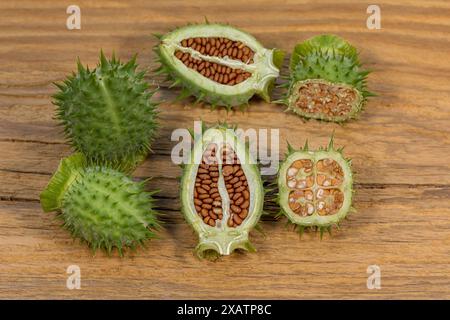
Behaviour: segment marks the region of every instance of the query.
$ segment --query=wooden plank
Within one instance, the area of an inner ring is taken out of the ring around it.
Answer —
[[[182,222],[179,212],[169,212],[161,239],[149,242],[147,249],[141,249],[131,256],[121,259],[115,256],[109,258],[99,252],[94,259],[85,246],[72,241],[66,231],[59,228],[60,221],[54,219],[54,214],[41,213],[38,203],[22,202],[0,202],[0,240],[2,244],[0,272],[0,287],[3,297],[20,296],[30,298],[70,298],[120,297],[159,298],[285,298],[448,298],[450,281],[448,272],[450,241],[449,203],[450,187],[442,188],[398,188],[363,190],[357,193],[356,201],[359,213],[354,215],[331,238],[326,234],[321,242],[316,233],[308,232],[300,241],[295,233],[284,228],[284,223],[266,219],[262,224],[267,238],[255,233],[252,239],[259,252],[255,254],[237,254],[215,262],[199,261],[191,254],[197,240],[187,225]],[[66,268],[72,264],[79,265],[82,271],[82,290],[69,290],[65,288]],[[366,289],[366,267],[372,264],[380,265],[382,272],[382,289],[373,291]],[[442,209],[443,201],[448,205]]]

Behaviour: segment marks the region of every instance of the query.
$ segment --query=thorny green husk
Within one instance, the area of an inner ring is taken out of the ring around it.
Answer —
[[[87,165],[85,157],[78,153],[62,160],[56,172],[45,189],[40,196],[42,208],[46,212],[55,211],[59,212],[58,217],[63,220],[63,227],[69,231],[73,237],[87,243],[94,252],[98,249],[103,249],[110,255],[115,247],[121,256],[125,248],[135,249],[138,245],[143,247],[145,240],[156,237],[154,232],[160,227],[157,220],[157,213],[153,208],[152,193],[144,191],[144,182],[134,182],[126,175],[110,168],[92,165]]]
[[[145,158],[150,149],[150,145],[154,138],[158,125],[157,118],[156,103],[151,101],[154,92],[149,91],[149,85],[144,79],[145,72],[137,72],[136,56],[126,63],[122,63],[113,56],[111,60],[107,60],[102,52],[100,56],[100,61],[96,68],[92,70],[85,68],[78,60],[78,72],[73,74],[66,79],[63,84],[56,84],[60,91],[53,96],[54,104],[58,106],[57,113],[57,118],[64,128],[65,135],[76,151],[82,152],[90,163],[102,165],[106,163],[125,171],[131,171]]]

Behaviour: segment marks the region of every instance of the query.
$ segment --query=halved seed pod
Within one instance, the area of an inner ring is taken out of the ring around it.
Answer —
[[[362,70],[356,48],[351,45],[343,39],[334,35],[319,35],[296,45],[291,57],[290,66],[290,80],[285,86],[289,87],[287,96],[281,101],[288,106],[288,109],[303,117],[335,122],[342,122],[357,116],[363,108],[368,97],[374,95],[366,90],[366,78],[370,71]]]
[[[253,160],[247,147],[236,135],[234,130],[224,126],[217,126],[203,132],[202,137],[198,137],[191,153],[189,165],[185,163],[181,183],[181,193],[182,211],[187,221],[193,228],[199,236],[199,243],[194,252],[200,257],[210,256],[211,253],[215,255],[229,255],[236,249],[255,251],[248,238],[249,233],[255,226],[259,220],[263,210],[264,190],[258,166]]]
[[[144,244],[145,240],[155,237],[155,231],[159,226],[157,219],[157,214],[153,208],[152,193],[144,191],[144,182],[135,182],[125,174],[107,167],[88,165],[85,158],[82,154],[78,153],[62,160],[58,168],[40,197],[42,207],[45,212],[57,211],[61,214],[57,216],[63,220],[63,227],[71,232],[73,237],[87,243],[94,252],[98,249],[103,249],[110,254],[115,247],[121,256],[125,248],[133,248]]]
[[[158,55],[161,66],[156,73],[167,74],[169,79],[173,81],[173,85],[181,85],[183,89],[180,99],[191,95],[197,97],[197,101],[205,101],[215,106],[224,106],[229,108],[246,104],[255,93],[270,102],[270,91],[275,80],[278,76],[284,55],[282,51],[274,49],[266,49],[251,35],[228,25],[204,23],[206,24],[188,25],[160,37],[160,43],[155,49]]]
[[[278,175],[278,202],[281,209],[280,215],[285,215],[289,221],[297,226],[301,233],[305,227],[317,227],[322,235],[325,230],[331,231],[332,225],[338,225],[341,220],[345,218],[352,208],[353,182],[350,160],[343,158],[342,149],[335,150],[333,146],[333,139],[331,139],[328,148],[311,151],[306,143],[303,149],[295,150],[289,145],[289,149],[286,158],[280,167]]]

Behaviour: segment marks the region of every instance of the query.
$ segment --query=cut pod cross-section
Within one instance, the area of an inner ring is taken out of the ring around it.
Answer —
[[[160,37],[160,44],[155,48],[161,66],[156,72],[167,75],[174,85],[181,85],[183,90],[180,96],[185,97],[192,95],[197,97],[198,101],[205,101],[210,103],[214,106],[225,106],[229,108],[246,104],[255,93],[267,101],[271,101],[269,95],[275,80],[278,76],[284,54],[280,51],[275,49],[266,49],[251,35],[228,25],[205,23],[207,24],[190,25],[180,28]]]
[[[278,201],[281,208],[281,213],[287,216],[290,221],[300,227],[301,231],[305,227],[318,227],[322,234],[325,229],[330,230],[331,226],[336,225],[351,211],[352,193],[352,174],[349,161],[342,156],[341,150],[334,150],[332,140],[328,148],[315,151],[309,151],[307,145],[303,149],[294,150],[290,147],[286,159],[281,166],[278,178],[279,196]]]
[[[253,162],[245,145],[236,137],[234,130],[221,126],[206,130],[203,134],[203,141],[196,142],[191,157],[192,163],[185,165],[181,188],[182,209],[186,219],[198,233],[200,242],[196,249],[197,256],[203,257],[208,252],[214,252],[219,255],[228,255],[236,249],[254,250],[248,239],[248,233],[257,223],[262,213],[264,190],[257,165]]]

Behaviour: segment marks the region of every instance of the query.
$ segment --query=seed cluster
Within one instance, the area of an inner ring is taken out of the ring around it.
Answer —
[[[194,204],[196,211],[205,223],[213,227],[216,226],[217,220],[221,220],[223,217],[222,200],[218,189],[219,171],[219,166],[217,161],[216,152],[217,144],[209,144],[203,156],[202,162],[199,166],[195,182],[194,195]]]
[[[253,63],[254,52],[246,45],[239,41],[234,41],[226,38],[210,37],[199,37],[195,38],[191,38],[185,39],[180,42],[183,47],[188,47],[199,52],[204,55],[219,57],[221,58],[227,56],[232,59],[239,60],[247,64]]]
[[[306,113],[317,114],[323,114],[329,116],[344,116],[350,112],[353,104],[357,98],[357,94],[355,89],[334,84],[333,86],[325,83],[317,83],[309,82],[307,83],[302,83],[297,89],[299,94],[295,105],[302,111]]]
[[[222,168],[222,172],[230,202],[230,216],[226,224],[230,227],[238,227],[248,215],[248,212],[250,204],[250,193],[247,180],[236,153],[232,149],[228,144],[222,150],[222,161],[224,164]]]
[[[245,71],[241,69],[237,69],[228,67],[217,63],[210,62],[199,59],[193,58],[189,53],[180,51],[176,51],[175,56],[185,64],[189,68],[195,70],[203,76],[220,84],[233,86],[238,84],[242,82],[251,77],[251,73]]]
[[[223,202],[219,190],[219,166],[217,158],[217,145],[212,143],[207,146],[202,158],[202,162],[199,166],[195,182],[194,195],[194,204],[197,214],[203,219],[204,223],[213,227],[219,226],[223,218]],[[248,215],[248,211],[250,206],[250,193],[247,180],[237,156],[230,146],[224,146],[222,149],[222,172],[229,199],[230,207],[229,209],[230,215],[226,224],[230,227],[238,227]]]
[[[343,184],[344,174],[343,169],[337,162],[332,159],[325,158],[320,160],[315,163],[308,159],[297,160],[293,162],[287,171],[287,185],[291,190],[289,196],[289,207],[296,213],[302,216],[310,216],[317,212],[320,215],[331,215],[337,213],[342,206],[345,197],[339,187]]]

